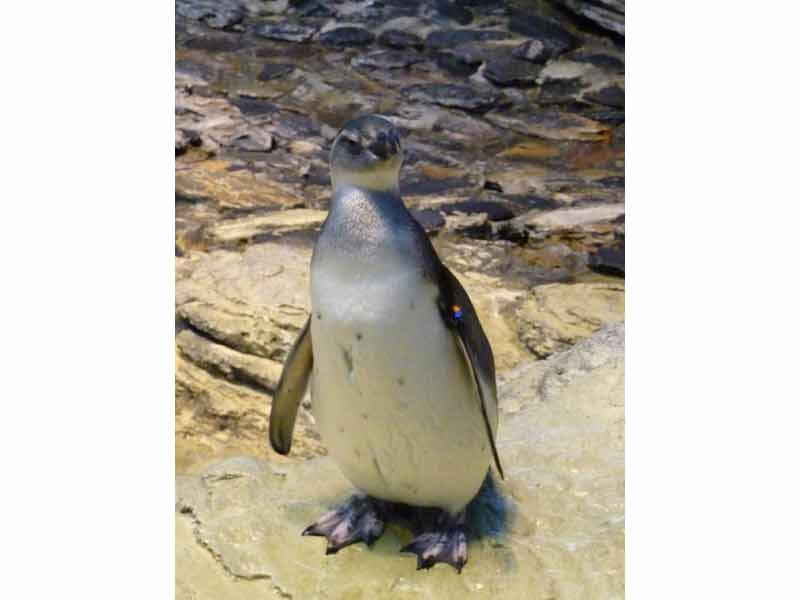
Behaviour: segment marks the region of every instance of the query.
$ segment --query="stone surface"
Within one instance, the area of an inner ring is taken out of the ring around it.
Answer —
[[[511,54],[516,58],[527,60],[536,63],[542,64],[547,61],[550,57],[548,49],[542,41],[538,40],[528,40],[523,43],[515,47]]]
[[[348,27],[350,26],[331,29],[324,32],[320,35],[320,41],[324,44],[336,47],[361,46],[368,45],[374,41],[375,37],[371,32],[365,29],[357,27]]]
[[[325,557],[322,541],[298,535],[305,526],[352,491],[330,459],[292,460],[279,464],[249,457],[233,458],[176,480],[176,585],[178,598],[258,597],[394,598],[405,595],[435,599],[467,595],[478,598],[624,598],[624,326],[618,325],[603,330],[568,351],[544,361],[524,363],[504,377],[500,387],[501,409],[498,444],[508,480],[487,484],[469,510],[468,523],[472,536],[469,561],[460,576],[445,564],[428,571],[415,571],[414,559],[397,551],[412,535],[400,524],[393,524],[371,550],[362,545],[352,546]]]
[[[533,354],[541,358],[566,349],[581,339],[588,337],[607,323],[617,322],[624,319],[624,287],[618,284],[602,283],[583,283],[581,284],[548,284],[533,288],[531,297],[526,300],[517,312],[517,329],[521,340]]]
[[[418,84],[403,88],[402,93],[410,100],[421,102],[430,102],[441,106],[459,108],[472,111],[484,111],[494,106],[498,100],[498,95],[487,91],[479,91],[469,86],[453,84]]]
[[[496,30],[486,29],[482,30],[472,29],[460,29],[458,30],[439,30],[431,32],[426,38],[425,43],[429,48],[435,49],[452,48],[465,43],[507,39],[512,36],[508,32],[501,30]]]
[[[528,87],[534,85],[542,67],[528,61],[510,57],[489,60],[486,64],[483,74],[489,80],[499,86],[509,86]]]
[[[176,0],[176,12],[182,16],[203,22],[211,27],[219,29],[227,28],[240,23],[245,16],[246,12],[242,2],[238,0]]]
[[[325,220],[328,212],[311,209],[292,209],[287,210],[223,221],[209,229],[207,233],[211,241],[221,243],[242,242],[270,234],[277,236],[287,233],[300,230],[317,230]]]
[[[504,113],[488,113],[485,118],[495,125],[527,135],[556,140],[597,141],[609,140],[610,135],[610,127],[577,114],[566,113],[550,110],[544,110],[528,114],[524,118]]]
[[[421,55],[409,52],[405,52],[389,50],[381,50],[357,56],[352,59],[351,64],[356,67],[366,67],[390,69],[395,69],[407,67],[413,64],[420,62],[425,59]]]
[[[263,24],[256,28],[255,33],[263,38],[294,42],[308,42],[316,32],[317,28],[310,25],[302,25],[289,22],[278,22],[276,23],[269,23]]]
[[[577,14],[585,18],[604,29],[624,37],[625,33],[624,1],[620,0],[596,0],[592,1],[582,0],[561,0],[559,2]]]
[[[509,29],[513,32],[540,41],[545,47],[550,56],[556,56],[574,48],[579,44],[578,38],[556,22],[542,17],[536,13],[523,9],[515,9],[511,11],[509,22]]]
[[[399,49],[414,48],[418,49],[423,47],[424,41],[418,36],[410,32],[391,29],[387,29],[380,34],[377,39],[378,43],[392,48]]]

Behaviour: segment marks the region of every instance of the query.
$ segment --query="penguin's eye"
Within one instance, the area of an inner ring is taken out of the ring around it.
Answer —
[[[348,138],[341,138],[344,145],[348,152],[354,156],[360,154],[362,149],[360,143],[352,139]]]

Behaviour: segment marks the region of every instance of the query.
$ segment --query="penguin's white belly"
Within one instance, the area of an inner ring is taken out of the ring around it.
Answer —
[[[451,332],[446,329],[436,306],[437,288],[416,272],[388,267],[379,276],[343,278],[322,270],[312,274],[312,341],[314,360],[312,387],[313,412],[327,447],[347,478],[357,487],[374,497],[421,506],[434,506],[457,512],[475,496],[489,468],[491,453],[478,398],[465,363]]]

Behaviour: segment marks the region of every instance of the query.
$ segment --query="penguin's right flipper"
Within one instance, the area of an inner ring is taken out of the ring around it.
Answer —
[[[273,397],[269,425],[269,436],[272,447],[277,452],[284,455],[288,454],[291,447],[292,435],[298,409],[307,388],[313,365],[313,358],[309,316],[291,349],[285,362],[282,374]]]

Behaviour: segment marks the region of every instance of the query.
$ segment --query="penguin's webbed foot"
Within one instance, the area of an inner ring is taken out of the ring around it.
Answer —
[[[462,516],[455,523],[445,524],[435,530],[422,533],[401,549],[401,552],[415,553],[417,557],[417,570],[430,568],[437,563],[446,563],[452,566],[460,573],[467,560],[467,538]]]
[[[331,511],[325,514],[301,533],[305,536],[321,536],[326,538],[328,542],[325,554],[334,554],[345,547],[362,541],[371,547],[385,530],[385,519],[383,507],[381,502],[365,495],[354,495],[348,501]]]

